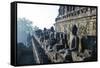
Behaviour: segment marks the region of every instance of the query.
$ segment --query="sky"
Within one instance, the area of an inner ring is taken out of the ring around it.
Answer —
[[[41,4],[43,5],[37,4],[26,4],[18,3],[17,9],[18,7],[17,12],[18,16],[17,14],[18,17],[16,18],[25,18],[31,21],[32,21],[33,25],[33,26],[37,26],[41,29],[44,29],[45,26],[48,30],[51,26],[54,26],[55,20],[55,19],[58,15],[58,12],[59,6],[53,5],[45,5]]]

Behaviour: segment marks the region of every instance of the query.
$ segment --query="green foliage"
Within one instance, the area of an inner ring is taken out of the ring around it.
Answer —
[[[17,22],[17,28],[19,32],[28,33],[32,32],[33,29],[32,22],[24,18],[19,18]]]

